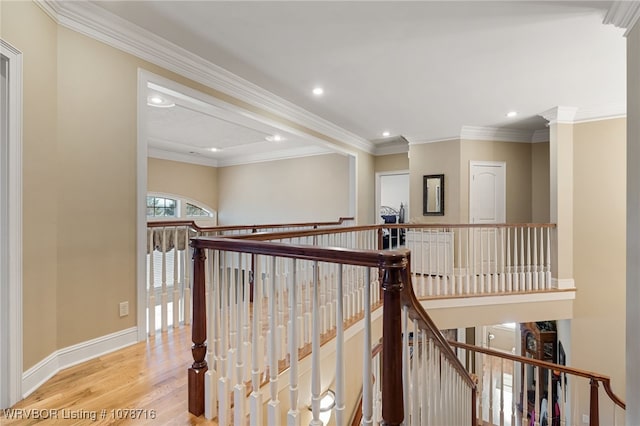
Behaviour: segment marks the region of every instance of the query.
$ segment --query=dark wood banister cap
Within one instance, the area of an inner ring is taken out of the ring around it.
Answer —
[[[382,268],[405,268],[407,264],[407,258],[409,251],[405,249],[397,250],[360,250],[335,247],[320,247],[308,245],[298,245],[283,243],[219,237],[196,237],[191,239],[191,246],[195,248],[221,250],[225,251],[284,257],[306,260]]]

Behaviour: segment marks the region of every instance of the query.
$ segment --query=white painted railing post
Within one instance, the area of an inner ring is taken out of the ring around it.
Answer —
[[[167,331],[168,325],[168,315],[167,306],[168,302],[167,285],[167,279],[166,275],[167,269],[166,255],[167,247],[167,238],[166,229],[164,226],[162,229],[162,241],[161,245],[162,259],[161,266],[162,264],[161,281],[161,331],[163,332]]]
[[[172,324],[173,328],[179,327],[180,320],[179,317],[180,312],[179,283],[179,259],[180,257],[178,249],[178,227],[174,227],[174,235],[173,239],[174,243],[173,270],[173,280],[172,303],[173,308],[172,311]]]
[[[321,391],[320,362],[320,341],[319,296],[318,262],[315,261],[313,267],[313,284],[312,307],[312,333],[311,388],[311,395],[312,417],[310,422],[310,426],[324,426],[319,417],[320,413]]]
[[[363,356],[363,393],[362,408],[363,412],[362,425],[373,425],[373,420],[372,416],[373,412],[372,383],[372,371],[371,352],[372,348],[371,311],[371,297],[370,292],[371,272],[370,268],[365,268],[364,287],[364,333]]]

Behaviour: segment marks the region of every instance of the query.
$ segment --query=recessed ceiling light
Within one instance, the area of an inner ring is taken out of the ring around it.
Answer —
[[[167,108],[176,106],[175,105],[175,103],[157,94],[152,94],[154,95],[149,95],[147,99],[147,105],[155,107]]]
[[[516,111],[509,111],[506,115],[507,117],[512,118],[517,116],[518,114],[518,112]]]
[[[323,95],[324,91],[322,87],[315,87],[312,92],[313,92],[314,95],[319,96]]]
[[[216,152],[220,151],[220,149],[216,147],[212,147],[208,149],[208,150],[212,152]]]
[[[390,132],[388,131],[384,131],[382,134],[383,137],[387,137],[390,136]]]
[[[285,138],[278,134],[273,134],[275,135],[266,136],[265,139],[270,142],[280,142],[285,140]]]

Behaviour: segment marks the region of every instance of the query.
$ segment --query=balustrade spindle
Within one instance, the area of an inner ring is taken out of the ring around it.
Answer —
[[[510,242],[511,229],[507,227],[506,232],[507,236],[506,237],[506,272],[507,276],[506,283],[507,291],[511,292],[514,290],[513,283],[512,275],[513,271],[513,268],[511,264],[511,240]]]
[[[551,274],[551,256],[550,241],[551,243],[550,234],[550,228],[547,228],[547,235],[546,239],[547,243],[546,262],[546,284],[547,288],[551,288],[551,281],[552,283]]]
[[[343,290],[343,266],[339,264],[337,285],[336,310],[336,379],[335,400],[336,404],[335,408],[336,426],[342,426],[346,423],[345,412],[345,384],[344,377],[345,373],[344,344],[344,324],[343,303],[344,299]]]
[[[312,419],[309,426],[322,426],[323,424],[319,417],[320,413],[321,390],[320,373],[320,339],[319,296],[318,262],[316,261],[313,266],[314,271],[313,276],[312,314],[313,326],[312,338],[311,383],[311,393]]]
[[[525,275],[525,260],[524,237],[524,228],[519,226],[520,232],[520,266],[519,279],[522,290],[530,290],[529,285],[526,280]]]
[[[535,390],[535,398],[533,411],[532,415],[534,419],[535,426],[540,426],[540,387],[538,384],[539,377],[540,379],[542,375],[539,367],[534,365],[533,370],[533,377],[535,378],[534,382],[536,383]]]
[[[179,280],[178,276],[179,270],[178,263],[179,265],[178,239],[178,227],[174,227],[174,235],[173,239],[174,243],[173,270],[173,274],[172,309],[172,324],[173,328],[177,328],[179,325],[180,302],[179,295]]]
[[[533,280],[533,290],[539,290],[538,269],[538,263],[537,234],[537,230],[535,227],[533,230],[533,264],[532,268]]]
[[[244,329],[243,325],[244,311],[244,303],[245,301],[243,296],[245,284],[244,276],[246,272],[243,270],[242,253],[237,253],[237,264],[235,285],[236,303],[237,339],[236,344],[236,376],[235,374],[236,383],[234,387],[234,424],[239,426],[245,421],[246,413],[245,408],[246,386],[244,380],[245,376],[244,369],[244,342],[243,335]]]
[[[466,294],[470,294],[471,291],[470,286],[471,282],[470,277],[473,275],[475,281],[475,274],[472,274],[473,270],[471,267],[470,258],[470,238],[471,230],[467,228],[466,233],[466,241],[465,248],[466,252],[465,257],[465,273],[466,277],[465,281],[466,287]],[[475,294],[475,287],[474,292]]]
[[[499,281],[498,274],[499,270],[498,247],[498,230],[493,228],[492,233],[494,237],[494,263],[491,267],[491,272],[493,275],[493,287],[492,292],[499,292]]]
[[[149,272],[148,295],[148,309],[147,313],[148,317],[148,335],[153,336],[156,331],[156,327],[155,322],[156,318],[155,301],[155,288],[154,265],[154,249],[155,251],[154,236],[155,230],[152,229],[150,233],[149,244]]]
[[[522,426],[529,426],[529,422],[527,421],[528,409],[528,370],[527,366],[523,366],[523,376],[522,383],[523,383],[522,387],[524,390],[522,393],[522,399],[521,403],[522,411],[522,417],[521,422]]]
[[[371,356],[372,344],[371,315],[371,290],[370,286],[371,278],[371,268],[365,268],[364,284],[364,333],[363,356],[363,416],[362,425],[373,425],[373,406],[372,383],[372,360]]]
[[[269,380],[270,398],[267,409],[268,415],[268,424],[273,425],[280,425],[280,403],[278,399],[278,372],[277,345],[277,330],[276,303],[276,287],[277,283],[275,274],[276,270],[276,258],[272,256],[271,261],[268,302],[269,316],[269,343],[268,347],[269,351],[268,355],[269,365]]]
[[[293,258],[292,273],[290,276],[288,289],[289,297],[289,311],[290,325],[288,338],[290,363],[289,380],[290,405],[287,417],[287,426],[299,426],[300,422],[298,406],[298,397],[299,393],[298,386],[298,349],[296,320],[297,314],[297,276],[296,265],[297,261]]]
[[[260,339],[261,335],[262,297],[262,274],[260,269],[260,257],[256,255],[252,257],[252,262],[250,280],[252,281],[253,295],[253,316],[251,338],[252,338],[251,353],[251,381],[252,391],[250,397],[250,417],[252,421],[252,426],[258,426],[263,424],[262,419],[263,403],[262,392],[260,391],[261,373],[261,365],[260,360],[262,356],[261,350],[263,346]]]
[[[188,254],[190,253],[189,234],[188,228],[185,234],[185,248],[183,256],[184,266],[184,289],[183,294],[184,314],[184,325],[191,325],[191,286],[190,275],[191,265],[190,260],[191,258]]]
[[[532,270],[531,261],[531,228],[527,226],[526,260],[527,258],[526,269],[526,274],[527,290],[531,290],[533,287],[532,279],[532,275],[531,268]]]
[[[513,228],[514,233],[513,246],[514,253],[513,258],[513,270],[512,270],[514,285],[514,291],[520,291],[525,290],[521,283],[519,274],[518,265],[518,232],[517,228]]]

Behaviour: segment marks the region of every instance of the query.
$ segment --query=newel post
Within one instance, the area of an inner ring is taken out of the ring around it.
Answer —
[[[599,426],[599,411],[598,390],[599,384],[598,386],[598,381],[592,378],[590,381],[590,409],[589,426]]]
[[[192,301],[193,309],[193,319],[191,327],[192,335],[192,354],[194,361],[192,365],[188,370],[188,411],[194,415],[199,416],[204,413],[204,382],[205,374],[208,369],[207,363],[205,358],[207,350],[206,343],[206,312],[205,289],[205,261],[206,257],[205,252],[202,248],[194,247],[193,258],[193,286]]]
[[[401,276],[402,269],[398,267],[386,267],[382,283],[383,297],[383,333],[382,356],[382,424],[391,426],[400,425],[404,419],[402,367],[401,291],[403,287]]]

